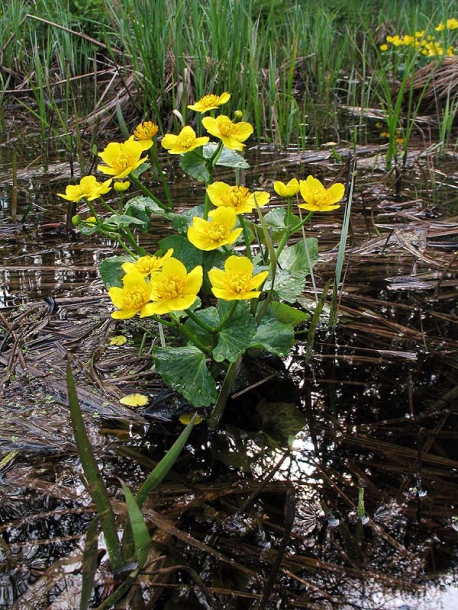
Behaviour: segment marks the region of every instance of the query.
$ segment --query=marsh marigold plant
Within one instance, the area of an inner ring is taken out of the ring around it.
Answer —
[[[78,185],[69,185],[59,197],[89,206],[91,217],[85,221],[78,215],[73,218],[77,230],[89,236],[97,233],[119,242],[122,252],[103,260],[99,269],[113,306],[111,316],[124,325],[135,316],[151,319],[158,329],[165,327],[171,334],[161,333],[161,346],[153,337],[151,351],[156,372],[196,407],[211,407],[209,426],[217,427],[234,374],[246,354],[271,353],[284,358],[295,343],[295,327],[306,324],[309,315],[297,304],[302,302],[304,287],[317,259],[317,239],[303,236],[304,228],[316,212],[332,212],[340,207],[345,191],[344,184],[337,183],[327,187],[312,175],[302,179],[294,177],[285,182],[277,181],[260,191],[240,182],[240,170],[249,167],[241,153],[253,132],[252,124],[241,120],[243,112],[237,110],[232,118],[218,111],[230,98],[229,92],[207,94],[188,109],[197,113],[198,128],[185,125],[177,134],[167,132],[160,141],[164,150],[177,157],[182,170],[195,182],[202,182],[202,199],[196,201],[198,189],[190,189],[190,210],[175,210],[167,183],[163,185],[168,201],[163,202],[141,177],[151,168],[148,159],[158,162],[154,147],[158,126],[152,121],[141,122],[127,141],[109,143],[99,155],[101,161],[96,170],[111,177],[100,183],[95,176],[85,176]],[[149,237],[155,244],[155,253],[144,250],[136,232],[152,233],[152,217],[173,228],[164,238]],[[233,183],[214,179],[221,166],[235,171]],[[295,205],[309,212],[303,220],[292,211]],[[141,191],[136,194],[126,190],[132,185]],[[270,209],[272,191],[278,198]]]

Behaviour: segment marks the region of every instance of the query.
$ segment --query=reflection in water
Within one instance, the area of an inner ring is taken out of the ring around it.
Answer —
[[[361,177],[354,205],[353,231],[336,335],[328,335],[325,316],[317,332],[312,357],[301,344],[285,363],[246,361],[245,382],[268,381],[234,398],[219,435],[210,444],[204,425],[195,429],[188,448],[173,474],[144,507],[166,516],[181,530],[228,558],[226,565],[183,538],[171,537],[161,542],[173,565],[190,565],[223,600],[227,610],[252,608],[263,592],[285,532],[287,492],[295,491],[294,520],[269,608],[435,609],[443,587],[449,599],[456,599],[458,469],[456,267],[450,252],[456,232],[417,197],[397,201],[375,170],[366,183]],[[0,285],[2,307],[9,308],[8,328],[2,330],[3,366],[7,369],[16,336],[24,329],[22,348],[34,382],[26,382],[19,366],[5,383],[1,414],[8,431],[0,434],[0,446],[7,451],[19,447],[24,452],[32,435],[52,431],[54,458],[32,456],[31,466],[23,456],[3,472],[1,531],[7,547],[0,549],[0,558],[6,567],[0,582],[0,608],[5,608],[45,573],[49,566],[71,551],[78,555],[72,536],[81,537],[91,516],[87,494],[79,486],[77,462],[58,459],[69,454],[68,429],[50,418],[65,404],[62,391],[62,356],[70,349],[79,362],[82,387],[97,385],[113,401],[137,383],[153,398],[161,391],[151,373],[140,364],[133,339],[128,351],[109,351],[99,328],[107,313],[96,304],[74,313],[63,302],[58,316],[50,316],[46,324],[47,359],[55,349],[52,375],[48,359],[41,364],[43,344],[33,342],[40,320],[27,329],[26,318],[14,326],[17,306],[46,296],[63,297],[88,294],[89,284],[97,281],[97,264],[114,250],[113,244],[64,233],[66,208],[54,198],[28,197],[20,201],[19,225],[9,226],[7,205],[2,209]],[[92,432],[112,494],[117,494],[119,472],[134,486],[171,445],[180,427],[173,414],[154,418],[154,408],[146,421],[147,435],[129,435],[129,420],[114,417],[102,439]],[[290,175],[327,175],[330,162],[281,155],[268,149],[257,152],[257,168],[247,174],[247,183],[259,186]],[[319,217],[309,231],[320,238],[321,262],[317,271],[317,286],[324,286],[333,271],[342,215]],[[172,575],[154,608],[185,607],[189,609],[209,607],[194,592],[194,584],[183,570]],[[77,594],[81,566],[75,558],[42,599],[62,605],[62,587]],[[180,206],[189,204],[189,191],[176,170],[175,195]],[[100,603],[107,570],[102,559],[93,603]],[[286,452],[286,419],[294,432],[301,428],[290,453]],[[157,226],[146,243],[154,249],[161,234]],[[46,456],[45,443],[27,448]],[[314,296],[309,289],[304,303],[313,310]],[[116,441],[117,427],[122,428],[124,442]],[[41,390],[51,375],[52,389]],[[141,455],[142,468],[130,457]],[[385,233],[377,236],[373,220]],[[84,340],[75,335],[79,323]]]

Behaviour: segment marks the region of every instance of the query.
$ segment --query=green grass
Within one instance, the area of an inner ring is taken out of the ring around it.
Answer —
[[[392,124],[399,123],[399,109],[390,97],[391,82],[397,78],[402,59],[394,66],[385,66],[378,48],[386,34],[409,33],[454,16],[453,2],[406,1],[394,3],[387,0],[366,2],[329,0],[201,0],[119,0],[115,2],[68,0],[2,1],[0,5],[0,41],[1,59],[0,82],[4,90],[13,90],[41,121],[43,132],[60,131],[74,112],[82,119],[94,109],[105,90],[106,80],[100,77],[104,71],[117,76],[113,92],[121,90],[131,75],[129,110],[123,115],[129,128],[145,117],[155,119],[163,132],[178,128],[183,123],[195,121],[195,115],[187,110],[187,105],[207,93],[229,91],[233,96],[223,111],[229,114],[240,108],[254,126],[256,139],[284,146],[292,142],[302,147],[320,144],[325,129],[334,122],[339,103],[362,107],[384,107]],[[450,140],[450,100],[446,119],[441,124],[443,140]]]

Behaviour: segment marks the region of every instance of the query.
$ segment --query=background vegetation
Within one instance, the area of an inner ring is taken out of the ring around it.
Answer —
[[[387,34],[408,33],[430,27],[453,16],[453,2],[371,0],[366,2],[329,0],[69,0],[1,0],[0,5],[0,85],[3,99],[12,97],[40,118],[43,131],[65,132],[72,117],[98,125],[123,117],[129,126],[144,118],[156,119],[163,133],[187,121],[187,105],[208,92],[231,91],[232,99],[227,109],[228,114],[241,107],[254,125],[257,138],[283,145],[294,142],[302,146],[316,144],[320,125],[333,125],[337,105],[344,104],[363,108],[380,106],[380,96],[386,96],[386,83],[397,80],[404,61],[400,55],[397,64],[388,66],[379,49]]]

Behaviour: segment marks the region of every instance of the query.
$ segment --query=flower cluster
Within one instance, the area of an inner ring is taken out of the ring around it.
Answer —
[[[99,155],[98,171],[111,177],[102,183],[93,176],[83,177],[78,185],[69,185],[60,197],[73,202],[84,201],[91,212],[84,222],[79,216],[74,217],[74,225],[85,234],[98,233],[117,240],[127,254],[105,259],[99,270],[114,308],[111,316],[118,320],[151,317],[172,328],[186,340],[184,351],[178,353],[181,362],[189,362],[188,385],[180,379],[175,382],[194,405],[199,406],[214,400],[215,385],[208,381],[207,359],[234,363],[251,346],[284,355],[285,344],[292,346],[294,325],[305,318],[291,306],[302,292],[306,274],[311,271],[310,251],[302,239],[291,247],[287,243],[295,233],[300,232],[315,212],[327,212],[337,209],[345,193],[344,184],[336,183],[327,187],[312,175],[300,180],[293,178],[286,183],[275,181],[272,187],[279,197],[287,199],[287,206],[265,213],[272,196],[267,190],[250,189],[244,185],[212,180],[216,164],[234,168],[248,166],[240,154],[253,131],[252,125],[242,120],[242,112],[236,111],[232,119],[226,114],[204,116],[200,123],[210,136],[200,136],[191,126],[184,126],[178,134],[168,133],[161,140],[162,147],[170,154],[179,156],[182,169],[194,178],[205,182],[205,200],[180,219],[178,233],[160,241],[158,250],[154,255],[144,251],[132,231],[137,228],[145,232],[149,230],[152,214],[176,219],[169,191],[164,177],[164,189],[168,195],[168,203],[161,202],[138,178],[150,167],[149,160],[158,163],[155,144],[158,126],[150,121],[141,122],[126,141],[109,143]],[[188,108],[202,114],[210,113],[229,101],[231,95],[226,92],[220,95],[207,95]],[[158,351],[157,369],[173,386],[174,376],[168,371],[177,348],[163,348],[168,356],[163,364]],[[118,210],[103,198],[113,188],[121,201]],[[126,201],[125,192],[133,182],[143,193]],[[305,219],[292,213],[293,202],[308,213]],[[98,213],[93,203],[98,198],[110,215]],[[270,302],[285,300],[280,313]],[[274,245],[267,223],[275,230],[278,241]],[[202,395],[202,384],[209,389],[206,395]],[[218,141],[210,142],[211,135]],[[186,378],[186,367],[181,373]]]
[[[452,43],[447,33],[458,28],[458,20],[455,18],[451,18],[444,23],[440,22],[434,31],[443,33],[439,41],[435,35],[426,33],[425,30],[417,31],[412,35],[406,34],[401,36],[397,34],[386,36],[386,42],[380,45],[380,51],[385,52],[391,48],[398,49],[404,47],[412,48],[422,56],[432,58],[440,57],[445,55],[452,56],[456,54],[457,49],[456,44]]]

